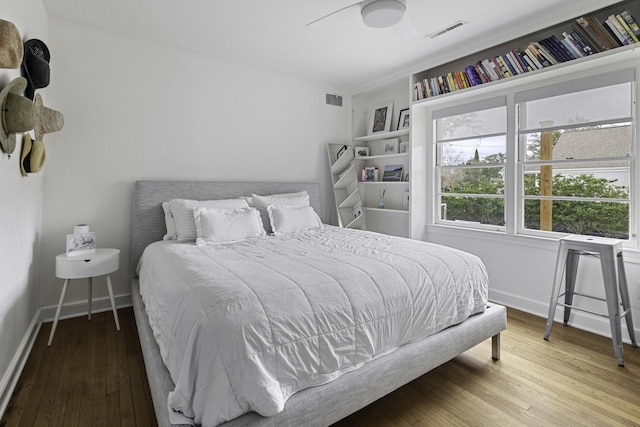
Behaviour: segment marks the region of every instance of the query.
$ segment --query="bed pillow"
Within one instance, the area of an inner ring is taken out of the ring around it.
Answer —
[[[276,205],[269,205],[267,209],[270,220],[270,224],[275,236],[290,233],[299,232],[322,227],[322,222],[317,214],[311,206],[299,207]]]
[[[308,193],[305,191],[295,193],[286,193],[263,196],[253,194],[252,196],[253,206],[259,210],[265,229],[268,233],[272,233],[271,224],[269,219],[269,215],[267,211],[267,206],[272,205],[303,207],[310,205]]]
[[[193,212],[197,235],[196,246],[219,243],[241,241],[250,238],[265,236],[266,233],[263,227],[259,212],[254,208],[227,209],[223,208],[210,208],[196,207]]]
[[[175,223],[170,209],[170,205],[167,201],[162,203],[162,208],[164,212],[165,217],[166,233],[164,237],[163,235],[163,240],[174,240],[176,231],[175,228]]]
[[[169,203],[175,226],[175,236],[174,240],[178,242],[194,242],[197,236],[193,210],[198,207],[215,208],[248,208],[247,200],[239,199],[227,199],[199,201],[184,199],[172,199]]]

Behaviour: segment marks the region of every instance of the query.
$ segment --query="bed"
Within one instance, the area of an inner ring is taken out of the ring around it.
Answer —
[[[257,425],[261,426],[328,425],[349,415],[487,339],[492,338],[492,359],[498,360],[500,347],[500,332],[506,328],[506,308],[488,303],[483,305],[483,311],[469,316],[463,321],[453,320],[453,324],[435,333],[393,348],[364,363],[360,363],[328,382],[323,378],[317,385],[302,389],[285,398],[284,409],[266,417],[251,411],[225,422],[225,426]],[[318,183],[277,183],[178,181],[136,181],[134,192],[133,222],[131,256],[134,269],[147,247],[165,251],[161,241],[166,231],[164,215],[160,204],[178,198],[198,200],[229,199],[254,194],[275,194],[305,191],[309,194],[309,204],[320,213],[320,200]],[[171,424],[167,402],[171,392],[177,388],[163,360],[140,290],[140,280],[135,273],[131,287],[134,311],[155,411],[159,426],[177,425]],[[332,253],[343,250],[332,245],[329,249],[323,248],[326,237],[323,231],[303,238],[320,239],[321,243],[315,241],[314,245]],[[343,235],[332,227],[325,227],[326,233],[337,236]],[[263,244],[272,244],[278,240],[267,236]],[[299,240],[288,238],[294,246],[302,244]],[[376,234],[348,231],[366,236]],[[406,241],[411,245],[423,245],[419,242]],[[195,376],[200,377],[205,374],[196,371]],[[144,283],[150,282],[146,274]]]

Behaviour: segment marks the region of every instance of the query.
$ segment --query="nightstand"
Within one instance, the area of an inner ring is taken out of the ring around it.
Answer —
[[[106,275],[106,281],[112,308],[117,330],[120,331],[119,321],[115,304],[110,276],[109,274],[119,270],[119,259],[120,249],[100,248],[96,252],[83,255],[69,256],[65,253],[56,256],[56,277],[65,279],[62,291],[56,312],[48,343],[48,347],[51,345],[55,332],[69,283],[71,279],[75,279],[88,278],[88,319],[91,320],[92,302],[92,278],[99,276]]]

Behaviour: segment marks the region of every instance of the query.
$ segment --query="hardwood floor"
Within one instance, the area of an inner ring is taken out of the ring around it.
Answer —
[[[335,426],[514,426],[519,425],[544,426],[586,425],[603,426],[640,426],[640,349],[625,345],[625,368],[618,367],[614,358],[610,339],[556,324],[548,342],[543,340],[545,320],[516,310],[508,309],[508,330],[502,333],[501,361],[492,362],[490,339],[340,422]],[[0,426],[151,426],[156,425],[132,310],[122,308],[119,312],[122,329],[117,333],[110,311],[94,315],[90,322],[84,317],[60,321],[52,347],[45,346],[52,323],[43,325]]]
[[[46,346],[52,323],[43,324],[39,332],[30,355],[0,424],[0,426],[146,426],[157,425],[151,399],[132,308],[118,310],[121,331],[117,332],[111,311],[92,315],[92,320],[88,321],[86,316],[59,321],[51,348]]]

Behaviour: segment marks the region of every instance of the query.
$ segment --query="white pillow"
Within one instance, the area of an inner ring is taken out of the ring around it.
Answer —
[[[196,246],[226,242],[232,242],[244,240],[249,238],[265,236],[266,233],[263,227],[259,212],[254,208],[231,209],[215,208],[208,208],[196,207],[193,212],[197,233]]]
[[[167,233],[163,236],[163,240],[174,240],[176,232],[175,227],[175,223],[171,212],[169,202],[162,202],[162,208],[164,212],[165,218],[165,222]]]
[[[311,206],[300,207],[296,207],[277,205],[269,205],[267,208],[273,233],[277,236],[282,234],[298,232],[310,229],[318,228],[322,228],[322,222],[317,214]]]
[[[304,207],[310,205],[308,193],[305,191],[295,193],[290,193],[276,194],[265,196],[261,196],[254,194],[252,196],[253,206],[259,210],[267,234],[272,232],[269,216],[267,210],[267,206],[271,205],[275,205],[299,207]]]
[[[169,203],[175,226],[175,236],[174,240],[178,242],[194,242],[197,236],[193,210],[197,207],[218,208],[244,208],[248,207],[246,200],[240,199],[227,199],[199,201],[184,199],[172,199]]]

